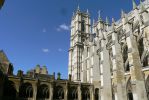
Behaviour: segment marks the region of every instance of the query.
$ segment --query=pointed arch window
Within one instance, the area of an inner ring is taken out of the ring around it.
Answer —
[[[149,55],[146,55],[143,60],[143,67],[149,66],[148,65],[148,61],[149,57],[148,59]]]
[[[85,32],[85,20],[82,20],[81,25],[81,31],[84,32]]]
[[[99,100],[99,89],[97,87],[95,90],[95,100]]]
[[[16,84],[12,81],[9,80],[5,81],[4,85],[3,96],[3,100],[16,100],[17,92],[15,85]]]
[[[122,51],[123,57],[124,67],[125,71],[130,71],[130,68],[128,58],[128,49],[127,44],[125,47],[124,45],[123,53]]]
[[[87,47],[87,57],[89,57],[89,51],[90,51],[89,47]]]
[[[138,43],[138,48],[140,57],[140,59],[142,55],[144,50],[143,38],[141,38]]]
[[[128,100],[134,100],[133,97],[132,87],[131,83],[131,79],[129,79],[127,83],[126,89],[127,91],[127,96]]]
[[[88,88],[87,87],[83,87],[85,88],[82,88],[82,100],[90,100],[90,92]]]
[[[71,87],[70,89],[69,87],[68,98],[70,100],[77,100],[78,98],[78,94],[77,87]]]

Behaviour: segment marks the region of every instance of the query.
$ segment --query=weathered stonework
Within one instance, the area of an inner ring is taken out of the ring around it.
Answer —
[[[68,73],[73,76],[72,79],[74,81],[81,82],[90,83],[94,84],[94,86],[99,88],[99,100],[148,100],[149,98],[148,80],[149,52],[149,0],[141,1],[139,5],[137,6],[134,0],[132,0],[133,10],[126,14],[123,10],[121,14],[121,19],[115,22],[113,18],[111,27],[107,18],[104,22],[100,16],[99,17],[97,22],[93,21],[92,28],[90,22],[88,23],[90,20],[90,16],[89,12],[85,13],[80,11],[75,13],[72,19],[72,24],[70,25],[80,29],[79,33],[72,26],[71,33],[71,37],[73,33],[74,34],[80,34],[80,38],[75,41],[75,37],[71,39],[71,43],[79,41],[82,46],[81,51],[79,55],[80,59],[69,57],[69,63],[69,69],[73,69]],[[78,67],[81,69],[78,75],[75,71],[72,67],[77,65],[70,65],[73,61],[79,61],[76,63],[83,63]],[[71,45],[70,48],[72,48],[74,52],[69,52],[70,55],[76,54],[79,52],[74,50],[75,46]],[[76,26],[75,22],[79,21],[81,25],[80,26]],[[77,76],[82,78],[81,79],[75,80]],[[77,18],[76,16],[81,16]],[[89,31],[92,30],[92,32]]]

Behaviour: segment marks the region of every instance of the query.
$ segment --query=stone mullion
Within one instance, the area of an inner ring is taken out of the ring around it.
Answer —
[[[92,86],[90,86],[90,100],[94,100],[94,93],[95,95],[94,91],[94,87]]]
[[[47,91],[46,96],[48,94],[49,96],[49,98],[46,100],[50,100],[50,83],[49,82],[48,87],[49,95],[48,93]]]
[[[70,50],[69,53],[69,70],[68,68],[69,74],[73,75],[72,74],[72,50]]]
[[[78,77],[79,67],[79,47],[77,45],[77,57],[76,55],[77,61],[77,71],[76,74],[77,72],[76,81],[78,81]]]
[[[68,83],[66,82],[65,90],[64,95],[64,100],[68,100]]]
[[[49,100],[53,100],[53,93],[54,91],[53,90],[54,86],[53,88],[53,83],[50,83],[50,89],[49,90],[50,94],[49,97],[50,95]]]
[[[33,100],[36,100],[37,92],[37,87],[34,83],[33,88]]]
[[[110,68],[109,57],[109,53],[106,47],[106,40],[101,40],[101,52],[100,53],[101,59],[100,63],[101,61],[100,66],[100,72],[101,76],[100,74],[101,78],[101,100],[112,100],[112,96],[111,83],[111,75]]]
[[[81,88],[81,84],[79,84],[78,87],[77,91],[78,89],[78,100],[82,100],[82,93]]]
[[[15,81],[16,92],[17,90],[16,98],[19,99],[19,93],[20,81],[16,82]]]
[[[113,66],[113,70],[114,86],[116,91],[114,91],[115,93],[115,100],[127,100],[126,89],[126,85],[124,73],[124,67],[122,55],[121,50],[120,44],[118,43],[117,34],[118,33],[113,32],[112,35],[112,39],[113,43],[112,47],[113,61],[112,60]]]
[[[85,48],[85,50],[84,53],[85,51],[84,56],[84,61],[83,68],[84,66],[83,71],[83,82],[87,82],[87,69],[86,65],[87,67],[86,58],[87,50]]]
[[[133,96],[134,100],[147,100],[147,98],[146,93],[144,80],[142,72],[142,68],[140,67],[142,67],[141,63],[138,49],[136,40],[133,35],[131,27],[132,26],[128,23],[126,23],[124,27],[126,31],[126,40],[128,47],[128,57],[130,68],[131,77],[133,90]]]

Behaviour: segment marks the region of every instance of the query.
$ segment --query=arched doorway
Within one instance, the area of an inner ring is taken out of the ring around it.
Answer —
[[[97,87],[95,90],[95,100],[99,100],[99,89]]]
[[[127,91],[127,96],[128,100],[133,100],[133,94],[132,89],[131,80],[129,79],[127,83],[126,89]]]
[[[78,94],[77,87],[70,87],[69,89],[68,96],[68,100],[77,100],[78,98]]]
[[[62,86],[56,86],[54,89],[54,98],[53,96],[54,100],[64,100],[64,90]]]
[[[13,82],[9,80],[7,80],[4,85],[4,90],[3,99],[6,100],[16,100],[17,91],[16,90],[14,82]]]
[[[90,100],[90,92],[88,88],[87,87],[83,87],[85,88],[82,88],[82,100]]]
[[[43,84],[41,85],[39,85],[37,89],[37,100],[44,100],[49,98],[49,89],[47,85]]]
[[[20,86],[19,93],[19,98],[22,100],[27,100],[29,98],[33,98],[33,89],[32,84],[28,83],[24,83]]]
[[[146,85],[145,83],[146,89],[146,91],[148,100],[149,100],[149,75],[146,80]]]

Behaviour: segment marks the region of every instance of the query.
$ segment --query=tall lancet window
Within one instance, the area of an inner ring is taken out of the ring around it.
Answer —
[[[146,55],[143,60],[143,67],[149,66],[148,65],[148,61],[149,57],[148,59],[149,55]]]
[[[143,38],[141,38],[138,43],[138,48],[140,57],[140,59],[142,55],[144,50]]]
[[[130,70],[128,58],[128,49],[127,44],[123,49],[123,57],[124,67],[125,71],[129,71]]]
[[[87,57],[89,57],[89,47],[87,47]]]
[[[82,20],[81,25],[81,31],[84,32],[85,32],[85,20]]]
[[[135,100],[133,98],[133,94],[132,89],[131,80],[129,79],[126,86],[127,96],[128,100]]]
[[[99,31],[100,30],[96,29],[96,35],[99,36]]]

